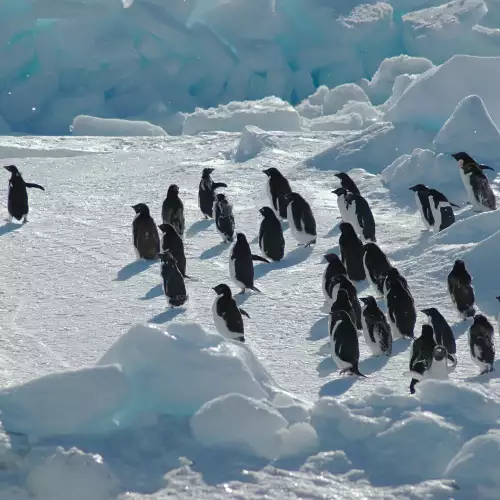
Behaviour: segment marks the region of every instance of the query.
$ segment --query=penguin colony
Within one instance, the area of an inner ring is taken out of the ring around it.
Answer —
[[[427,318],[419,337],[415,338],[417,311],[408,283],[377,244],[375,219],[368,202],[347,173],[336,173],[342,186],[333,190],[341,216],[339,244],[340,256],[332,252],[324,256],[327,265],[323,274],[322,289],[328,311],[328,328],[332,358],[342,374],[364,377],[359,368],[360,354],[358,337],[362,337],[374,356],[391,356],[394,341],[401,338],[412,341],[409,364],[410,392],[415,393],[415,384],[426,378],[446,379],[457,366],[456,346],[453,331],[438,309],[433,307],[420,310]],[[205,219],[215,218],[215,226],[224,243],[234,243],[230,253],[229,275],[243,295],[248,289],[260,293],[254,281],[254,260],[269,264],[283,260],[285,245],[281,221],[288,220],[292,235],[300,246],[308,247],[315,244],[317,239],[316,223],[310,204],[298,193],[293,191],[288,181],[277,168],[265,168],[269,205],[259,209],[262,219],[258,236],[259,247],[264,257],[252,254],[245,234],[237,232],[232,206],[225,194],[215,192],[228,185],[212,180],[213,167],[203,170],[198,192],[198,205]],[[157,226],[146,203],[139,203],[132,206],[136,214],[132,224],[133,245],[138,259],[161,260],[160,272],[165,296],[170,307],[183,307],[189,299],[185,283],[187,278],[184,245],[185,217],[179,186],[173,183],[168,189],[161,213],[162,223]],[[495,357],[494,328],[487,318],[477,311],[472,279],[463,261],[457,259],[447,278],[447,288],[451,300],[462,320],[473,319],[468,334],[471,359],[483,374],[493,371]],[[494,169],[477,163],[465,151],[451,155],[457,161],[470,204],[475,212],[496,210],[496,199],[484,171]],[[214,324],[219,334],[234,341],[245,342],[243,316],[250,318],[249,314],[238,306],[228,285],[222,282],[212,288],[216,295],[212,308]],[[411,186],[425,228],[438,233],[455,223],[453,207],[458,207],[438,191],[422,184]],[[4,166],[10,173],[8,200],[9,223],[14,218],[26,224],[29,211],[27,188],[45,189],[41,185],[25,182],[16,166]],[[355,283],[366,280],[375,294],[358,298]],[[385,301],[387,317],[376,301]],[[160,239],[157,227],[163,232]]]

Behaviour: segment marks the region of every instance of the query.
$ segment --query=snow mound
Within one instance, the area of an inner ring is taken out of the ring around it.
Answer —
[[[49,457],[41,464],[35,467],[30,473],[27,479],[27,490],[39,500],[89,500],[112,500],[119,492],[119,481],[108,466],[99,455],[85,453],[75,447],[68,450],[58,447],[53,455]]]
[[[244,162],[256,157],[263,149],[275,146],[272,136],[268,133],[257,127],[253,126],[246,126],[241,134],[241,136],[237,147],[233,152],[231,156],[235,162]]]
[[[312,131],[324,131],[359,130],[363,128],[364,123],[362,115],[358,113],[343,114],[337,113],[334,115],[319,117],[306,122],[306,127]]]
[[[483,101],[496,127],[500,122],[500,106],[496,94],[492,89],[491,82],[500,79],[500,57],[481,57],[462,55],[456,55],[440,66],[432,68],[415,80],[391,108],[386,112],[385,119],[394,123],[407,123],[432,130],[438,132],[451,115],[461,100],[472,95],[479,96]],[[485,75],[484,77],[464,78],[464,74],[473,75]]]
[[[204,109],[199,108],[193,113],[187,115],[184,123],[183,130],[183,135],[192,135],[200,132],[213,131],[241,132],[245,126],[252,125],[266,131],[298,131],[301,127],[300,117],[297,111],[289,104],[274,96],[257,101],[233,102],[226,105],[221,105],[216,108]]]
[[[433,141],[436,151],[450,154],[459,151],[467,151],[472,157],[479,158],[487,162],[500,158],[500,133],[491,118],[480,96],[471,95],[461,100],[453,113],[440,130]]]
[[[83,115],[79,115],[74,119],[70,129],[73,136],[98,136],[121,137],[133,136],[137,137],[146,136],[167,136],[167,133],[160,127],[144,121],[135,121],[120,119],[106,119]]]
[[[39,437],[69,434],[80,432],[101,432],[108,431],[116,427],[113,418],[114,413],[126,404],[129,394],[129,384],[119,366],[102,366],[58,373],[39,378],[22,385],[3,390],[0,394],[0,407],[3,423],[7,429]]]
[[[364,90],[360,86],[350,83],[352,84],[343,84],[329,91],[324,98],[323,107],[323,115],[331,115],[336,113],[342,109],[348,102],[353,101],[370,103],[370,101]]]

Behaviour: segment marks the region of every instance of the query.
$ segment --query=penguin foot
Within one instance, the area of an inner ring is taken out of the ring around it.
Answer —
[[[23,222],[22,220],[22,224],[24,224],[28,223],[28,221],[27,217],[24,217]]]

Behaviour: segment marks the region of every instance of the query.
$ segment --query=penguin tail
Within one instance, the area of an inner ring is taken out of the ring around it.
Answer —
[[[255,286],[251,287],[250,288],[250,289],[258,293],[262,293],[262,291]]]
[[[267,259],[261,256],[252,254],[251,256],[253,261],[258,261],[268,263],[270,263],[271,262]]]
[[[359,370],[359,369],[357,364],[347,369],[342,371],[341,373],[348,373],[352,375],[356,375],[363,378],[367,378],[366,375],[362,374]]]

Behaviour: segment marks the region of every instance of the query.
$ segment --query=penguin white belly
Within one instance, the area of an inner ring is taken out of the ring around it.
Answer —
[[[345,195],[341,195],[337,197],[337,204],[340,214],[341,217],[344,222],[347,222],[346,217],[347,213],[347,209],[345,203]]]
[[[226,338],[235,340],[242,335],[240,334],[236,334],[228,329],[226,323],[223,318],[220,317],[217,313],[217,305],[219,297],[215,299],[213,305],[212,310],[214,322],[215,327],[219,334]]]
[[[335,337],[335,332],[337,328],[341,325],[342,321],[343,320],[340,320],[336,322],[336,323],[333,327],[331,338],[331,355],[332,359],[335,363],[339,370],[343,370],[352,367],[352,364],[344,361],[337,356],[335,352],[335,344],[336,346]]]
[[[477,212],[482,212],[488,210],[484,207],[483,207],[476,197],[473,189],[470,183],[470,176],[473,174],[465,174],[462,169],[460,169],[461,173],[461,177],[465,187],[468,197],[468,198],[471,203],[473,210]]]
[[[365,240],[362,228],[358,220],[356,208],[356,203],[354,202],[347,210],[347,218],[346,222],[348,222],[351,224],[355,231],[360,237],[363,241]]]
[[[301,244],[307,244],[317,238],[303,231],[298,230],[296,226],[293,218],[292,207],[292,202],[287,205],[287,218],[289,222],[289,226],[293,237]]]
[[[374,343],[371,339],[369,333],[368,324],[367,326],[366,320],[363,314],[362,313],[361,319],[363,336],[367,345],[371,351],[374,356],[378,356],[383,353],[382,352],[379,345],[376,341]]]
[[[416,204],[418,208],[421,218],[425,228],[430,231],[431,227],[431,226],[425,217],[423,209],[418,193],[415,193],[415,196]]]
[[[433,214],[435,220],[434,229],[434,233],[436,233],[440,231],[442,222],[442,209],[446,208],[451,206],[449,202],[439,202],[437,208],[434,208],[433,204],[431,204],[431,210]]]
[[[424,379],[447,380],[449,379],[449,374],[447,362],[446,358],[442,359],[444,360],[438,361],[433,358],[431,365],[428,369],[424,374]]]

